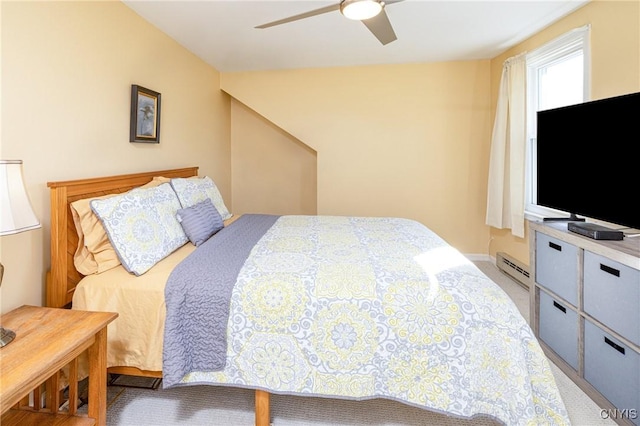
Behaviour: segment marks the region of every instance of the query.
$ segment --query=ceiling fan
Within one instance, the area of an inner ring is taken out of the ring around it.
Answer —
[[[342,0],[337,4],[328,6],[261,25],[254,27],[259,29],[263,29],[299,20],[326,13],[338,10],[347,18],[361,21],[382,44],[385,45],[397,39],[396,35],[385,11],[385,6],[390,4],[397,3],[404,0]]]

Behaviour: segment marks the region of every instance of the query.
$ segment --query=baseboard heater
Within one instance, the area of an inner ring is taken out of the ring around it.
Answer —
[[[496,267],[508,275],[524,288],[529,289],[529,283],[530,275],[528,267],[506,253],[502,252],[498,252],[496,255]]]

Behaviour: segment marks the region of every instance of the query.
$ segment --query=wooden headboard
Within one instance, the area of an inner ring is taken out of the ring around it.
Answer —
[[[198,175],[198,167],[185,168],[94,178],[56,182],[48,182],[47,185],[50,189],[51,205],[51,268],[47,275],[46,302],[47,306],[59,308],[70,305],[76,287],[83,276],[74,268],[74,256],[78,242],[78,237],[69,204],[79,199],[90,198],[110,194],[122,193],[147,183],[157,176],[172,178],[181,177],[190,177]]]

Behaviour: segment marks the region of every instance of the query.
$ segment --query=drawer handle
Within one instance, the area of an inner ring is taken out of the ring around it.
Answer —
[[[564,313],[566,314],[566,308],[561,305],[555,301],[553,303],[554,307],[558,309]]]
[[[625,355],[625,348],[617,344],[609,339],[605,336],[604,339],[605,343],[606,343],[615,349],[622,354]]]
[[[555,243],[551,242],[549,242],[549,247],[550,247],[558,251],[562,251],[562,246],[559,245]]]
[[[600,269],[603,271],[613,275],[617,277],[620,277],[620,272],[619,270],[603,264],[600,264]]]

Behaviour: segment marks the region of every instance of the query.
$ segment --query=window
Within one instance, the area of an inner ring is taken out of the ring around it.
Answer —
[[[527,68],[527,156],[525,176],[525,211],[527,215],[539,217],[552,216],[558,216],[559,212],[536,205],[536,115],[537,111],[560,107],[584,102],[589,99],[589,51],[588,46],[589,26],[573,30],[542,47],[529,53],[526,58]]]

